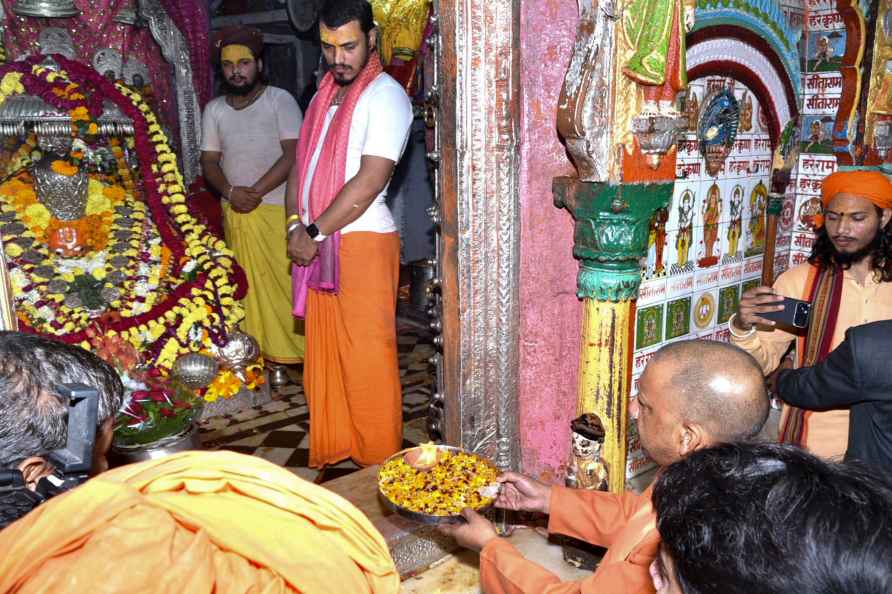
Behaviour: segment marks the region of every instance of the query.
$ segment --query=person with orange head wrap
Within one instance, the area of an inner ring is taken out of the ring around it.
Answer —
[[[823,181],[821,194],[824,212],[808,261],[789,269],[778,277],[773,287],[758,287],[745,292],[730,327],[733,343],[751,353],[760,362],[766,375],[775,369],[793,341],[797,342],[797,367],[816,365],[842,342],[848,328],[892,317],[892,182],[878,170],[851,170],[834,172]],[[830,458],[842,457],[848,444],[849,410],[807,411],[785,405],[781,418],[780,441],[805,445],[815,454]],[[809,327],[805,333],[798,336],[779,327],[759,314],[781,310],[783,296],[811,302]]]
[[[222,451],[218,452],[188,452],[114,469],[44,504],[0,533],[0,593],[40,594],[186,593],[190,594],[299,593],[313,594],[396,593],[400,580],[383,538],[364,515],[344,499],[260,458]]]

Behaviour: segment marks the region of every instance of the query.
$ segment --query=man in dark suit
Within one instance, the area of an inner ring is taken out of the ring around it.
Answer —
[[[889,354],[892,349],[892,320],[884,320],[850,328],[847,332],[845,340],[822,362],[814,366],[792,370],[784,370],[779,373],[777,384],[780,397],[789,404],[808,410],[824,410],[850,407],[849,436],[845,460],[857,460],[887,471],[892,468],[892,364]]]

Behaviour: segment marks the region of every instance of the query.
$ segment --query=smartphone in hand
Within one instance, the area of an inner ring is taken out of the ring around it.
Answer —
[[[784,305],[783,310],[757,314],[762,318],[775,321],[777,325],[798,328],[807,328],[809,324],[812,303],[805,301],[788,297],[784,297],[782,302],[777,305]]]

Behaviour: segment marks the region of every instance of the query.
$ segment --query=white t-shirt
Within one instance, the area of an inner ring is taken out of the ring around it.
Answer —
[[[269,85],[252,104],[241,110],[233,109],[226,101],[225,96],[215,98],[206,105],[202,120],[201,151],[222,152],[221,167],[229,183],[235,186],[252,186],[269,170],[282,155],[281,140],[298,139],[303,118],[299,106],[289,92]],[[263,197],[263,203],[280,205],[284,204],[285,186],[284,182]]]
[[[382,157],[397,163],[405,150],[413,117],[411,103],[402,86],[386,73],[382,73],[368,85],[356,103],[350,127],[345,170],[345,184],[359,172],[362,155]],[[390,209],[385,203],[389,182],[364,213],[356,220],[341,229],[341,234],[360,231],[383,233],[397,231]],[[302,189],[303,210],[308,213],[309,191],[328,128],[338,108],[332,105],[328,110],[319,143],[315,148]],[[304,223],[311,223],[307,218]]]

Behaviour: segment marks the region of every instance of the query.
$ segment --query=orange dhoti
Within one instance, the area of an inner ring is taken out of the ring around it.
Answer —
[[[305,317],[306,345],[304,384],[310,415],[310,439],[309,466],[319,467],[351,458],[360,465],[377,464],[400,449],[402,441],[402,421],[401,390],[398,365],[395,316],[399,273],[399,237],[397,233],[354,232],[345,234],[340,239],[340,282],[337,294],[309,291]]]

